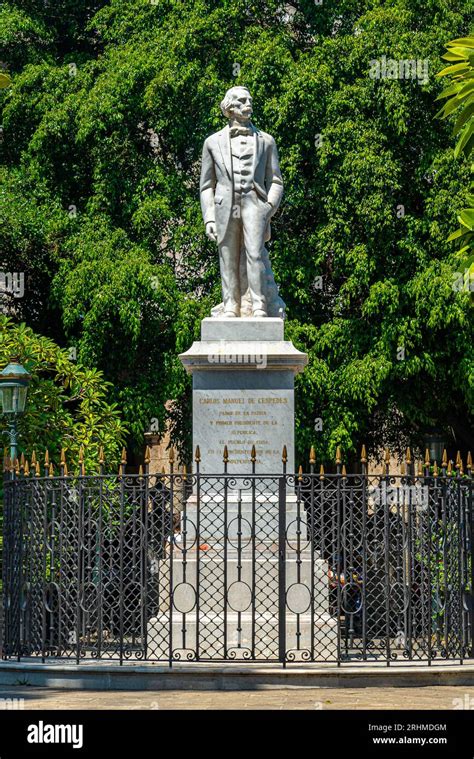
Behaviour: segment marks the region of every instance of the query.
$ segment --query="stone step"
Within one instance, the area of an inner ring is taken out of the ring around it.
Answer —
[[[199,614],[199,638],[197,647],[197,622],[195,614],[187,614],[184,620],[181,614],[174,613],[170,622],[169,614],[160,614],[150,619],[148,626],[148,649],[151,656],[163,657],[169,649],[170,641],[169,635],[171,630],[173,652],[182,660],[196,657],[196,648],[198,648],[200,658],[252,658],[279,658],[279,618],[271,612],[253,614],[245,613],[241,614],[231,613],[226,614],[209,612]],[[297,661],[308,661],[312,650],[313,655],[327,660],[334,659],[337,653],[337,621],[326,612],[315,614],[313,621],[309,614],[299,615],[287,614],[285,648],[288,660]],[[252,639],[255,647],[252,653]]]

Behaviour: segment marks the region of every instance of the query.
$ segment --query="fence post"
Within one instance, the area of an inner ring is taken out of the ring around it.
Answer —
[[[367,561],[367,521],[368,499],[368,478],[367,455],[366,446],[362,445],[360,462],[361,466],[362,508],[361,530],[362,532],[362,582],[360,591],[361,593],[361,605],[362,645],[362,658],[364,662],[367,658]]]
[[[256,585],[256,484],[255,480],[256,472],[256,459],[257,457],[255,445],[253,445],[251,451],[251,470],[252,474],[251,483],[251,543],[252,591],[251,641],[251,658],[255,660],[256,615],[257,608],[256,603],[257,588]]]
[[[405,638],[408,653],[408,657],[411,661],[413,652],[413,609],[412,596],[413,570],[411,556],[412,556],[414,540],[412,527],[413,525],[413,511],[412,496],[415,479],[414,463],[412,460],[410,446],[406,451],[406,479],[408,490],[408,502],[406,506],[405,516],[406,520],[406,554],[404,560],[406,575],[407,599],[406,618],[405,627],[406,631]]]
[[[150,584],[148,561],[148,547],[149,527],[148,522],[149,490],[149,470],[151,455],[150,448],[146,446],[144,458],[144,469],[140,464],[140,472],[141,510],[140,519],[143,529],[143,542],[141,556],[142,596],[142,618],[141,622],[143,633],[143,644],[144,658],[148,659],[148,592]]]
[[[75,642],[76,648],[76,663],[79,664],[81,659],[81,644],[82,622],[81,595],[83,580],[83,570],[82,568],[84,556],[83,545],[84,547],[84,495],[83,491],[85,471],[83,446],[81,445],[78,460],[79,468],[77,480],[77,551],[76,586],[75,590],[76,596],[76,629],[75,634],[76,638]]]
[[[474,659],[474,509],[473,486],[473,481],[470,476],[469,483],[468,506],[470,519],[469,530],[469,548],[470,570],[470,652],[470,657]],[[469,469],[469,475],[471,470]]]
[[[336,503],[335,520],[336,546],[335,555],[336,589],[336,603],[337,635],[337,663],[340,667],[342,657],[341,652],[341,616],[344,608],[341,585],[341,578],[343,570],[343,558],[342,554],[343,546],[341,541],[342,535],[341,492],[341,465],[342,461],[341,454],[341,449],[337,445],[336,454]],[[344,633],[346,637],[346,626],[347,624],[345,610],[344,612]],[[334,548],[331,553],[334,555]],[[333,534],[333,542],[334,540],[334,531]]]
[[[310,564],[311,568],[310,595],[310,618],[311,632],[310,655],[310,660],[314,662],[315,650],[314,642],[315,604],[315,545],[316,538],[315,521],[315,474],[316,454],[313,446],[311,446],[309,459],[310,467],[310,493],[309,516],[309,526],[306,527],[306,533],[310,540]],[[322,558],[322,550],[318,553]],[[318,536],[320,541],[323,536]]]
[[[196,655],[196,661],[200,660],[200,648],[199,644],[200,636],[200,568],[200,535],[201,489],[201,480],[200,467],[201,457],[199,444],[197,445],[195,451],[196,481],[196,647],[195,651]],[[171,575],[171,583],[172,581],[172,573]]]
[[[390,453],[388,448],[386,448],[384,457],[383,476],[385,487],[383,502],[383,521],[385,555],[384,570],[385,614],[385,646],[386,664],[390,667],[391,659],[390,619],[391,594],[390,579],[390,542],[391,538],[390,527],[390,508],[389,499],[390,475]]]
[[[228,463],[229,457],[227,445],[224,445],[223,456],[224,499],[223,506],[223,595],[224,599],[223,620],[223,627],[224,639],[223,643],[224,659],[227,660],[228,654],[228,647],[227,643],[228,639]]]
[[[11,497],[10,488],[8,484],[11,478],[11,474],[10,470],[11,464],[10,459],[5,452],[4,457],[3,482],[4,505],[3,518],[3,539],[2,562],[3,604],[2,657],[3,659],[7,658],[11,641],[9,603],[8,604],[11,593],[10,582],[9,564],[11,552],[10,540],[11,530]]]
[[[283,473],[279,480],[279,660],[285,668],[286,666],[286,559],[286,479],[286,448],[285,446],[283,457]]]

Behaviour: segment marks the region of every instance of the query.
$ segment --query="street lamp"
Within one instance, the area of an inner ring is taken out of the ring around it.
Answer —
[[[17,458],[17,431],[16,426],[17,420],[17,416],[23,413],[25,409],[28,388],[31,376],[15,357],[9,363],[0,374],[0,401],[2,408],[2,412],[7,418],[8,431],[10,439],[10,458],[12,462]]]
[[[439,463],[442,459],[443,454],[446,444],[445,437],[441,434],[434,432],[433,433],[425,435],[425,446],[429,451],[430,459]]]

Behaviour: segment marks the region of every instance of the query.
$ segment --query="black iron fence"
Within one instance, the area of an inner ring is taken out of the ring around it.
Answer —
[[[3,589],[4,595],[3,658],[59,657],[80,662],[88,658],[105,660],[204,661],[331,662],[338,665],[359,661],[393,663],[403,661],[462,660],[474,656],[473,565],[472,561],[473,489],[471,474],[450,466],[408,465],[404,475],[389,475],[347,474],[339,463],[335,474],[316,473],[313,461],[309,473],[262,475],[255,472],[255,456],[249,475],[201,475],[198,456],[194,473],[150,473],[147,464],[137,475],[127,475],[123,464],[118,475],[69,473],[63,465],[59,475],[26,466],[7,467],[5,480]]]

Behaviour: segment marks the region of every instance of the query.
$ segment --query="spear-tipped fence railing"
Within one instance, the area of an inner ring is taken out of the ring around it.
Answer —
[[[381,474],[368,474],[366,447],[362,448],[359,474],[347,473],[339,447],[335,459],[335,472],[326,472],[311,448],[308,471],[287,472],[287,448],[283,449],[280,473],[260,474],[258,452],[251,448],[248,473],[229,473],[229,452],[224,448],[222,473],[202,474],[200,449],[196,449],[193,469],[175,470],[175,454],[170,452],[168,472],[151,472],[149,448],[137,474],[128,473],[125,449],[116,475],[106,474],[103,450],[99,452],[97,471],[88,473],[82,448],[77,466],[68,468],[64,449],[56,468],[46,451],[42,468],[34,452],[30,461],[4,459],[3,624],[3,658],[26,657],[111,660],[208,661],[328,662],[340,666],[347,662],[463,661],[474,657],[474,626],[472,537],[474,529],[472,459],[448,461],[445,451],[441,462],[415,461],[408,449],[399,475],[390,472],[390,454],[386,450]]]

